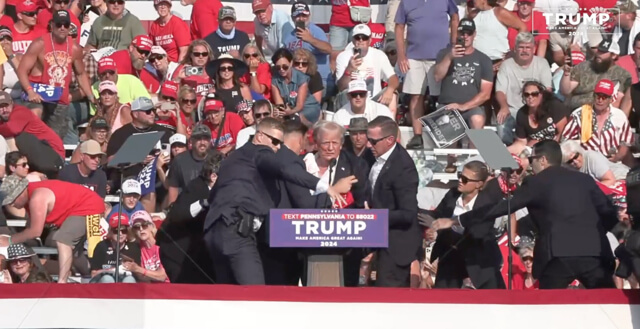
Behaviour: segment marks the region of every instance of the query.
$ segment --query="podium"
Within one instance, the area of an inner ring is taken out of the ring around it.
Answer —
[[[272,209],[270,213],[269,234],[269,245],[273,248],[300,248],[307,249],[305,253],[305,271],[307,286],[338,287],[344,286],[344,257],[345,249],[352,248],[388,248],[388,209]]]

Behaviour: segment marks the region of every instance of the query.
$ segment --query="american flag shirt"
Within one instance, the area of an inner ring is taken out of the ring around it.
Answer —
[[[627,118],[623,111],[610,105],[610,111],[609,116],[605,122],[601,132],[598,133],[597,121],[595,111],[592,115],[592,137],[585,143],[581,143],[582,147],[588,150],[600,151],[606,157],[610,157],[610,151],[613,147],[617,150],[621,145],[631,146],[633,139],[633,135]],[[581,140],[581,120],[582,108],[577,108],[571,115],[569,121],[565,127],[563,134],[563,139]]]

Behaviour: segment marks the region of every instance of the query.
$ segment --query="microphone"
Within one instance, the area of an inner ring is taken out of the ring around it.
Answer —
[[[334,158],[329,161],[329,169],[328,167],[329,176],[328,185],[331,186],[332,186],[332,177],[333,167],[336,166],[337,162],[337,159]],[[328,194],[326,194],[326,199],[327,199],[324,204],[329,203],[328,208],[329,209],[331,209],[333,205],[333,201],[332,203],[331,201]],[[326,201],[330,201],[330,202],[326,202]]]

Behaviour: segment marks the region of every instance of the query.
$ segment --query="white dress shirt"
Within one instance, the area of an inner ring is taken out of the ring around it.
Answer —
[[[331,186],[335,178],[336,168],[339,158],[340,157],[336,158],[336,165],[329,169],[329,167],[321,176],[320,173],[319,167],[317,164],[315,155],[309,152],[303,159],[308,173],[312,174],[320,179],[318,186],[321,184],[328,186]],[[324,191],[320,191],[316,190],[310,190],[311,195],[315,195],[326,192],[326,188]],[[331,177],[329,177],[329,171],[331,171]]]
[[[376,182],[380,173],[389,157],[396,147],[396,145],[393,145],[388,151],[376,159],[376,161],[372,167],[370,173],[369,178],[370,183],[371,181],[372,193],[374,192]]]
[[[478,194],[476,194],[465,206],[463,203],[463,195],[462,195],[457,199],[453,214],[453,216],[459,216],[463,214],[472,210],[475,204]],[[451,228],[456,232],[461,234],[464,232],[464,228],[461,226],[455,225]]]

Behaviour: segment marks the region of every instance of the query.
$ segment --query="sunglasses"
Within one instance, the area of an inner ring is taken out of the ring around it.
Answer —
[[[296,67],[308,67],[309,63],[308,62],[298,61],[294,61],[293,64]]]
[[[390,136],[391,135],[380,138],[376,139],[370,138],[368,137],[367,139],[369,143],[373,146],[377,145],[376,144]]]
[[[84,154],[87,156],[91,159],[94,160],[103,158],[101,154],[89,155],[91,154]]]
[[[250,54],[244,54],[244,58],[247,59],[252,58],[250,57],[257,58],[259,57],[259,54],[257,53],[252,53]]]
[[[260,131],[260,133],[269,138],[274,146],[277,146],[281,144],[282,142],[282,141],[262,131]]]
[[[13,41],[11,36],[2,36],[4,37],[0,37],[0,41],[6,41],[4,40],[11,42]]]
[[[22,12],[21,14],[29,17],[33,17],[37,15],[37,11],[31,11],[29,12]]]
[[[220,66],[218,71],[221,72],[233,72],[234,67],[232,66]]]
[[[533,262],[533,257],[531,256],[524,256],[526,257],[522,257],[522,261],[524,262],[525,261],[529,261]]]
[[[113,4],[111,5],[115,4],[124,5],[125,3],[125,1],[123,0],[112,0],[108,1],[108,4]]]
[[[157,56],[152,57],[149,57],[148,60],[150,64],[156,63],[155,62],[163,59],[165,57],[163,56]]]
[[[146,229],[148,228],[150,224],[148,223],[142,223],[140,224],[135,224],[132,228],[135,230],[139,230]]]
[[[532,97],[536,98],[537,97],[541,94],[540,93],[539,91],[535,91],[530,93],[526,92],[523,92],[523,98],[527,98]]]
[[[27,162],[23,162],[25,163],[18,163],[14,166],[19,167],[25,168],[29,166]]]
[[[174,102],[176,101],[176,99],[172,97],[166,96],[162,96],[162,100]]]
[[[53,2],[56,4],[62,4],[66,5],[70,3],[70,1],[68,0],[58,0]]]
[[[55,27],[57,28],[61,28],[64,27],[65,29],[69,29],[70,27],[70,23],[55,23]]]
[[[580,155],[581,154],[577,153],[575,155],[568,160],[567,159],[566,164],[571,164],[576,160],[577,160]]]
[[[113,75],[117,74],[116,73],[115,71],[111,70],[107,70],[100,73],[99,74],[100,76]]]
[[[10,260],[8,260],[7,259],[8,263],[13,264],[26,263],[30,261],[30,258],[28,257],[26,258],[22,258]]]
[[[209,53],[207,52],[192,52],[192,56],[197,57],[208,57]]]
[[[594,93],[594,97],[598,100],[606,100],[610,98],[611,98],[611,96],[604,94],[598,93]]]
[[[136,51],[140,54],[144,56],[149,56],[150,52],[151,51],[141,50],[141,49],[136,47]]]
[[[354,40],[359,41],[367,41],[371,38],[370,37],[363,35],[357,35],[353,37]]]
[[[150,115],[155,113],[156,112],[152,109],[148,109],[150,110],[139,111],[137,112],[141,112],[147,114],[145,115]]]
[[[529,156],[528,159],[529,163],[533,163],[534,160],[539,158],[542,156],[536,155],[532,156]]]
[[[120,229],[120,233],[122,233],[126,234],[128,231],[129,230],[125,227],[124,227]],[[116,228],[112,228],[111,231],[113,234],[117,234],[118,233],[118,229]]]
[[[265,113],[254,113],[255,118],[262,118],[269,117],[272,115],[268,112],[263,112]]]
[[[366,98],[368,93],[369,92],[353,92],[349,94],[352,98]]]
[[[182,99],[182,103],[187,104],[196,104],[197,100],[197,99],[193,98],[195,99]]]
[[[461,173],[459,171],[457,175],[458,176],[458,180],[463,184],[466,184],[470,182],[481,182],[481,180],[477,180],[469,178]]]
[[[276,70],[282,71],[286,71],[291,67],[287,65],[276,65],[274,66]]]
[[[397,51],[395,50],[390,50],[385,53],[388,55],[395,56],[397,53]]]

